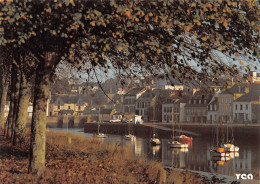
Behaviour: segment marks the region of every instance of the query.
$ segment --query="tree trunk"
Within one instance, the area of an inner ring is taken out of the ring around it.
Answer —
[[[18,144],[22,144],[25,143],[26,126],[27,118],[27,114],[28,106],[30,98],[30,87],[28,83],[28,81],[23,71],[21,71],[21,82],[20,87],[19,98],[16,121],[15,126],[14,136],[13,143],[14,145]]]
[[[11,128],[12,129],[11,138],[12,142],[14,142],[14,135],[16,123],[17,113],[18,109],[19,95],[20,87],[20,83],[21,75],[20,77],[21,71],[20,73],[20,68],[17,68],[18,73],[16,74],[18,74],[16,78],[15,87],[14,91],[15,91],[14,95],[14,99],[13,114]]]
[[[14,100],[15,92],[15,88],[17,73],[17,69],[15,65],[12,66],[11,80],[11,84],[10,89],[11,87],[10,102],[9,111],[7,120],[6,125],[6,134],[5,134],[7,138],[7,139],[11,139],[12,133],[12,120],[13,116]]]
[[[11,75],[7,74],[5,75],[7,76],[2,76],[1,96],[0,99],[1,97],[0,106],[0,128],[4,128],[5,116],[4,118],[5,111],[5,107],[8,90],[10,78],[9,80],[9,77]]]
[[[36,73],[35,88],[34,95],[33,110],[33,114],[31,128],[31,138],[30,149],[29,168],[29,172],[31,172],[38,175],[38,176],[42,175],[45,169],[45,156],[46,134],[46,113],[47,101],[50,91],[50,80],[55,70],[56,65],[57,61],[55,53],[49,53],[51,52],[45,54],[44,62],[41,62],[37,68]]]

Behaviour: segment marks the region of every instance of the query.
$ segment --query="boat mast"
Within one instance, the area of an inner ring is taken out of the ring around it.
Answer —
[[[173,103],[172,105],[172,120],[173,132],[173,137],[172,137],[174,141],[174,128],[173,115]]]
[[[219,118],[218,113],[219,109],[218,98],[220,97],[217,97],[217,149],[218,147],[218,122]]]
[[[227,115],[226,119],[227,129],[227,145],[228,143],[228,120],[229,110],[228,101],[227,104]]]

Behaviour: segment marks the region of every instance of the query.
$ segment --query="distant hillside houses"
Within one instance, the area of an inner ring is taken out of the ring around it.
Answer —
[[[183,85],[176,80],[169,82],[164,78],[153,78],[149,77],[136,80],[129,81],[128,86],[118,86],[115,79],[104,83],[104,89],[106,93],[102,95],[102,101],[100,94],[104,92],[98,88],[97,91],[93,90],[94,83],[91,88],[85,87],[79,85],[71,86],[72,94],[52,94],[48,108],[48,116],[55,116],[69,115],[80,116],[87,116],[87,122],[97,122],[99,119],[103,121],[117,117],[126,118],[130,118],[136,115],[142,116],[143,122],[174,123],[202,123],[206,124],[229,123],[260,123],[260,84],[256,82],[251,84],[245,83],[237,84],[231,79],[221,79],[209,82],[195,81],[190,83],[190,85]],[[252,73],[256,81],[258,80],[258,74]],[[103,109],[99,112],[90,109]],[[97,100],[99,104],[95,103]]]
[[[47,115],[52,116],[66,114],[77,115],[78,111],[80,111],[84,110],[87,105],[88,107],[88,100],[85,96],[81,95],[54,95],[56,96],[52,96],[51,99],[49,106],[49,114]]]

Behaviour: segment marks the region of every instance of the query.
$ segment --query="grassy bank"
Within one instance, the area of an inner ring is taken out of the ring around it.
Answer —
[[[86,139],[82,136],[71,133],[56,133],[49,131],[47,133],[46,158],[46,170],[43,176],[39,178],[27,173],[28,162],[29,144],[26,144],[22,146],[13,146],[0,135],[0,183],[40,183],[44,184],[49,183],[111,183],[161,183],[165,182],[172,183],[203,183],[196,175],[188,172],[181,173],[176,171],[166,172],[161,164],[157,162],[148,161],[143,158],[136,158],[129,147],[123,147],[117,144],[103,144],[96,138]],[[67,136],[71,137],[71,144],[68,143]],[[29,135],[26,140],[29,141]]]

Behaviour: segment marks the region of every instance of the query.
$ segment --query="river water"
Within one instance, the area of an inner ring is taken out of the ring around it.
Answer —
[[[213,145],[212,139],[207,137],[196,137],[189,145],[188,150],[173,149],[169,147],[167,143],[169,141],[166,139],[161,139],[161,146],[152,146],[149,142],[149,138],[143,138],[137,137],[135,141],[124,140],[124,136],[114,135],[110,135],[106,138],[101,140],[105,143],[119,143],[123,145],[127,145],[132,147],[133,153],[137,156],[142,156],[147,158],[151,160],[155,160],[159,161],[163,163],[165,167],[171,167],[191,170],[198,171],[208,172],[216,174],[220,174],[224,175],[235,176],[235,174],[253,174],[255,180],[259,180],[260,170],[260,140],[246,140],[246,134],[239,136],[236,141],[236,145],[240,147],[239,154],[240,155],[236,155],[228,161],[224,162],[220,162],[217,160],[213,160],[210,154],[210,149]],[[84,133],[82,129],[74,129],[50,128],[50,130],[55,131],[67,131],[72,132],[83,135],[87,138],[93,137],[93,133]]]

